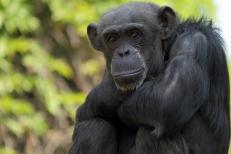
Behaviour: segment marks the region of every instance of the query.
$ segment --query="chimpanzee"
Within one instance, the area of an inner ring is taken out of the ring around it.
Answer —
[[[213,26],[212,21],[205,18],[196,19],[192,18],[182,21],[170,6],[159,7],[153,3],[143,2],[131,2],[119,6],[102,15],[99,23],[90,23],[87,29],[89,39],[94,49],[103,52],[106,62],[106,72],[102,83],[95,87],[88,95],[84,104],[77,110],[75,127],[73,135],[73,144],[70,150],[69,154],[228,154],[230,134],[229,99],[229,80],[227,64],[223,46],[223,42],[218,29]]]

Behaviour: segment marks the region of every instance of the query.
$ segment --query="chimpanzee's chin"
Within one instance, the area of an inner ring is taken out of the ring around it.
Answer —
[[[119,90],[120,89],[122,91],[126,92],[127,91],[135,91],[136,90],[142,85],[143,81],[139,81],[141,82],[132,83],[127,85],[124,85],[120,87],[120,86],[116,84]]]

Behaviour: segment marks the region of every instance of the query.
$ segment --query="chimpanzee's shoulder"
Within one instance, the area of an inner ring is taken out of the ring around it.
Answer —
[[[180,20],[179,24],[177,28],[177,34],[180,35],[189,35],[197,37],[203,37],[203,35],[209,40],[216,38],[215,39],[215,40],[221,42],[222,40],[222,38],[220,34],[220,29],[214,25],[214,24],[212,20],[213,19],[209,19],[205,17],[198,18],[192,17],[187,18],[189,19],[184,20]],[[194,34],[196,35],[191,35]],[[216,40],[217,39],[219,40]]]

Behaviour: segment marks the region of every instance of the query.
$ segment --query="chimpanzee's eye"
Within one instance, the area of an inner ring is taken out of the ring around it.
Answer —
[[[139,36],[140,35],[136,32],[133,32],[131,36],[131,38],[135,38]]]
[[[108,41],[111,42],[115,42],[116,41],[116,37],[112,36],[108,38]]]

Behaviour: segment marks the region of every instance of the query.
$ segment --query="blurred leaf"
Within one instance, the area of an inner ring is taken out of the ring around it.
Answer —
[[[40,78],[35,81],[36,86],[41,96],[43,96],[43,99],[46,107],[50,114],[51,113],[53,115],[57,115],[60,106],[60,102],[57,96],[57,91],[55,87],[54,83],[51,83],[53,82],[47,79],[44,79]]]
[[[6,119],[5,122],[6,127],[13,133],[17,136],[20,137],[24,134],[24,130],[23,125],[21,122],[11,119]]]
[[[18,37],[20,38],[10,40],[8,43],[9,50],[13,51],[11,52],[15,51],[24,53],[29,51],[28,50],[32,42],[32,40],[21,37]]]
[[[7,54],[8,48],[7,44],[8,42],[8,38],[6,37],[1,37],[0,40],[0,58],[2,58]]]
[[[7,96],[0,98],[0,111],[2,111],[2,113],[7,115],[10,112],[18,116],[28,114],[32,114],[34,110],[32,105],[25,101],[26,100],[18,99],[12,99],[11,97]]]
[[[7,147],[0,147],[0,154],[17,154],[19,153],[15,150],[11,148]]]
[[[2,0],[2,3],[0,3],[1,7],[0,17],[4,17],[5,18],[0,18],[0,24],[4,26],[7,32],[11,33],[12,34],[16,32],[18,30],[22,32],[23,33],[32,32],[38,29],[39,25],[39,20],[30,13],[31,9],[31,6],[25,3],[21,0],[9,0],[7,3],[6,0]]]
[[[43,135],[48,129],[49,128],[48,124],[47,124],[44,116],[40,113],[37,113],[32,116],[33,117],[27,116],[20,116],[19,119],[20,123],[24,125],[24,128],[27,128],[25,129],[30,130],[35,134],[39,136]]]
[[[0,74],[1,72],[1,71],[7,73],[12,69],[12,65],[8,60],[1,58],[0,59]]]
[[[68,65],[60,59],[50,59],[49,62],[49,66],[52,70],[56,71],[63,76],[67,78],[70,78],[73,74],[73,73],[69,65]]]
[[[82,93],[61,93],[59,96],[60,99],[63,103],[63,105],[74,104],[78,104],[78,105],[82,104],[85,100],[86,98],[86,94]]]
[[[81,64],[83,65],[80,65],[80,70],[82,74],[91,76],[91,77],[99,73],[101,65],[100,64],[97,60],[91,59],[87,61]]]
[[[59,98],[61,101],[63,105],[67,112],[68,116],[74,120],[76,111],[77,108],[84,102],[86,98],[86,94],[82,93],[61,93],[59,96]]]

